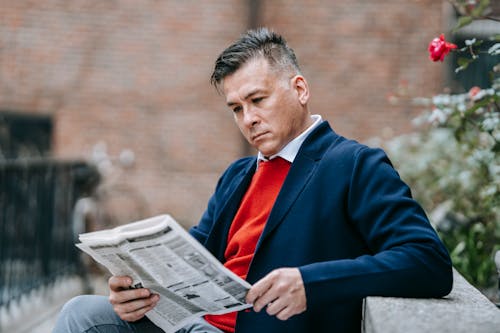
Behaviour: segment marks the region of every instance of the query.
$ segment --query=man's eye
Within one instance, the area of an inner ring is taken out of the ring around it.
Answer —
[[[232,109],[234,113],[237,113],[241,111],[242,107],[241,106],[237,106]]]
[[[265,98],[262,97],[256,97],[258,98],[253,98],[252,101],[254,104],[258,104],[260,102]]]

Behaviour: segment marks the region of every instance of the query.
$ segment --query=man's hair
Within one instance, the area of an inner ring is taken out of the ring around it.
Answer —
[[[261,28],[254,30],[249,30],[241,36],[238,40],[223,51],[216,60],[214,69],[210,80],[212,85],[219,89],[219,85],[225,77],[235,72],[250,60],[261,57],[267,60],[271,68],[278,71],[288,71],[300,73],[298,62],[294,52],[287,44],[286,40],[280,35],[266,28]]]

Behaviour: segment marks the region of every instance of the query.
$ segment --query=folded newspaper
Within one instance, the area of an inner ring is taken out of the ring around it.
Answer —
[[[126,275],[132,278],[134,288],[147,288],[160,295],[159,303],[145,315],[155,324],[167,333],[175,332],[195,318],[207,314],[220,314],[237,311],[251,307],[245,300],[245,296],[251,285],[226,268],[195,239],[188,233],[169,215],[162,215],[124,225],[111,229],[80,234],[78,247],[104,266],[114,275]]]

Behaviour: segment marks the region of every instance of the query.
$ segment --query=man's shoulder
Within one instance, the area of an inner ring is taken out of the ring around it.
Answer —
[[[226,169],[223,173],[222,177],[224,178],[228,176],[233,177],[233,176],[242,172],[246,172],[256,165],[256,157],[254,156],[246,156],[248,157],[243,157],[236,160],[231,163]]]
[[[303,152],[309,155],[315,155],[316,153],[336,156],[343,155],[351,156],[355,155],[360,151],[368,148],[367,146],[357,141],[343,136],[335,132],[329,125],[328,121],[325,121],[317,127],[308,137],[305,142]]]
[[[337,157],[342,156],[356,157],[359,154],[364,151],[373,149],[368,146],[353,139],[350,139],[335,133],[333,139],[326,152],[327,155],[332,155]]]
[[[234,161],[229,165],[227,169],[233,169],[237,170],[241,169],[245,169],[255,164],[256,162],[256,157],[254,156],[247,156],[238,159]]]
[[[321,159],[326,163],[333,163],[336,165],[340,164],[347,169],[353,168],[357,164],[364,164],[370,161],[370,163],[378,163],[382,161],[388,161],[387,155],[383,149],[376,147],[372,147],[366,144],[358,142],[357,140],[347,138],[335,133],[327,148],[325,149]]]

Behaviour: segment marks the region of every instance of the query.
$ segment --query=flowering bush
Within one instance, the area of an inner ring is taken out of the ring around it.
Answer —
[[[424,106],[427,111],[415,121],[421,126],[421,132],[398,137],[386,143],[384,147],[399,170],[402,176],[411,186],[417,199],[430,214],[430,218],[450,252],[454,266],[472,283],[481,289],[493,288],[496,280],[496,271],[493,259],[494,252],[500,248],[500,76],[500,43],[495,44],[486,50],[479,50],[482,42],[475,39],[467,40],[464,47],[459,49],[455,44],[447,42],[443,35],[432,40],[428,47],[429,55],[433,61],[441,61],[451,52],[471,54],[469,58],[458,58],[458,66],[454,72],[464,71],[472,61],[476,60],[485,52],[496,59],[490,74],[491,86],[486,88],[474,87],[467,92],[456,94],[442,94],[429,98],[417,98],[413,101]],[[450,1],[461,15],[456,30],[477,19],[488,19],[489,0],[457,0]],[[499,41],[500,36],[495,36],[490,40]]]
[[[410,184],[416,198],[428,212],[431,220],[451,254],[454,266],[472,283],[479,288],[493,287],[495,280],[495,269],[492,258],[494,252],[500,244],[500,156],[491,150],[492,140],[483,134],[478,135],[478,146],[473,147],[457,139],[453,129],[448,127],[435,127],[428,130],[399,137],[386,143],[385,148],[404,179]],[[430,114],[428,120],[433,121]]]

